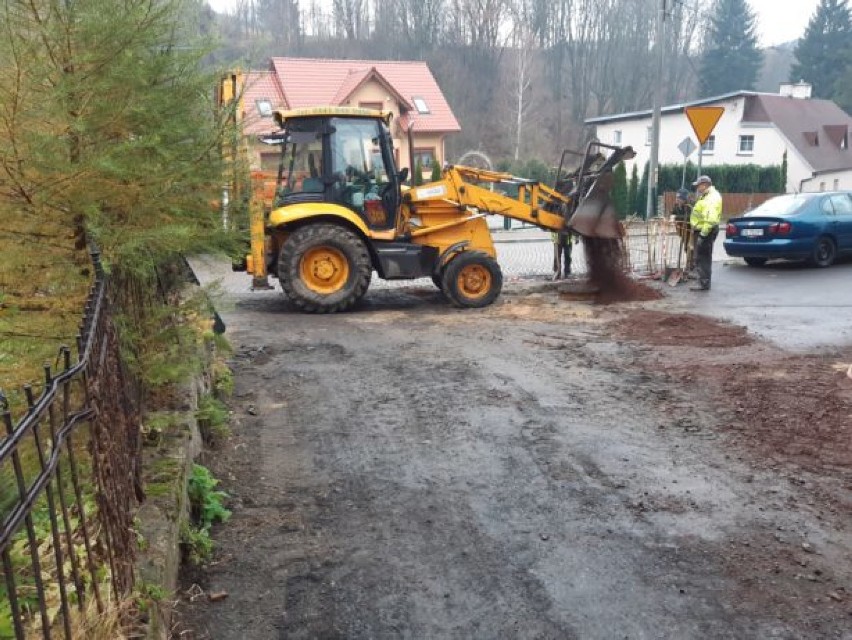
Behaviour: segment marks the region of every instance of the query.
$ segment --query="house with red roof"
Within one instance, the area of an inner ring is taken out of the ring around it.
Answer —
[[[445,142],[448,136],[461,130],[458,122],[426,63],[417,61],[377,61],[273,57],[267,70],[247,72],[243,77],[241,116],[243,134],[247,137],[251,168],[271,171],[277,169],[278,157],[274,149],[260,143],[258,138],[275,130],[272,114],[275,109],[293,109],[328,105],[366,108],[393,112],[394,116],[391,128],[398,168],[411,167],[411,162],[420,163],[428,179],[429,168],[435,159],[441,165],[445,158]],[[409,137],[413,143],[413,148],[409,146]]]

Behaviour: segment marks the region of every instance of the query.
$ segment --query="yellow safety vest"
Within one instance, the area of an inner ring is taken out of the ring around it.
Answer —
[[[721,194],[717,191],[715,187],[710,186],[693,207],[690,219],[691,226],[703,235],[709,234],[712,229],[718,226],[721,220],[723,205]]]

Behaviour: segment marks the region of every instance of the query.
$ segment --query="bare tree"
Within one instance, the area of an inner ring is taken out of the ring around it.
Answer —
[[[264,31],[270,34],[280,53],[287,53],[299,48],[303,38],[301,16],[298,0],[258,0],[258,12],[261,17],[260,21]]]
[[[362,39],[367,36],[368,14],[368,6],[366,0],[333,0],[332,11],[336,31],[338,35],[343,35],[348,40]]]
[[[510,7],[512,18],[512,30],[510,40],[513,61],[512,68],[512,93],[514,129],[514,149],[513,156],[516,161],[520,159],[524,136],[524,124],[532,103],[531,91],[532,87],[533,68],[536,60],[536,48],[537,36],[534,22],[535,8],[533,3],[529,0],[514,0]]]

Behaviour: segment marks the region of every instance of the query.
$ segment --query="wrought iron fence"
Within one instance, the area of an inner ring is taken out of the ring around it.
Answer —
[[[85,637],[84,624],[93,611],[102,614],[111,602],[129,594],[134,582],[135,538],[132,519],[136,503],[141,497],[140,480],[139,394],[121,363],[116,332],[110,311],[110,281],[103,269],[97,249],[90,250],[96,276],[86,304],[77,341],[76,362],[69,347],[60,347],[61,372],[45,364],[43,389],[37,398],[30,385],[24,388],[28,409],[16,425],[7,407],[1,408],[5,433],[0,441],[0,551],[3,579],[0,583],[0,638]]]

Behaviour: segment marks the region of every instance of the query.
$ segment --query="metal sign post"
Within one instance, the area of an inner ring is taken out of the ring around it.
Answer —
[[[681,188],[685,188],[686,170],[686,164],[688,157],[696,150],[696,146],[690,137],[685,137],[678,146],[678,148],[684,157],[684,162],[682,175]]]

